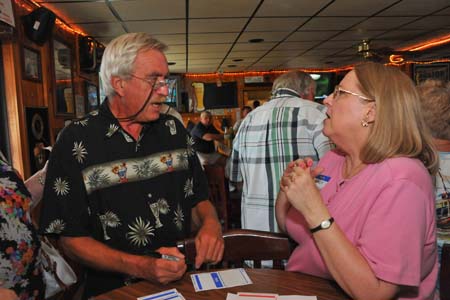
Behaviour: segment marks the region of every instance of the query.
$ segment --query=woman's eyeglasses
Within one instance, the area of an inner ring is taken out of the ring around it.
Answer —
[[[333,99],[337,100],[336,99],[340,96],[340,93],[345,93],[356,96],[366,101],[372,102],[376,100],[372,99],[371,99],[365,96],[361,95],[357,93],[352,92],[342,88],[338,85],[336,85],[334,90],[333,93]]]

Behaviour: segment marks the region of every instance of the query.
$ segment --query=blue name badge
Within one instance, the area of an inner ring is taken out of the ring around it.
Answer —
[[[323,175],[321,174],[315,177],[315,182],[318,189],[320,190],[330,181],[331,177],[329,176]]]

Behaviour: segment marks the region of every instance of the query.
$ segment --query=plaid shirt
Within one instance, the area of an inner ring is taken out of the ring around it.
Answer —
[[[331,142],[322,133],[323,121],[326,117],[326,109],[323,105],[294,96],[295,92],[288,89],[277,90],[277,96],[273,98],[267,103],[251,112],[243,121],[233,144],[230,180],[236,182],[243,182],[242,205],[242,228],[270,231],[278,231],[275,215],[275,203],[279,188],[279,181],[288,163],[299,158],[310,157],[317,162],[332,146]]]

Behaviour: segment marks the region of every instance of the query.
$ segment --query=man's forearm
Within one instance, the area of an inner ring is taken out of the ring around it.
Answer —
[[[113,249],[98,241],[90,237],[60,237],[60,243],[64,250],[64,253],[76,261],[92,268],[106,271],[122,273],[138,277],[138,271],[137,266],[140,256],[130,254],[117,250]]]

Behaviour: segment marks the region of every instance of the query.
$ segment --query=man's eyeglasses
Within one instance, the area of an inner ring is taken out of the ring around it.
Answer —
[[[130,76],[135,78],[139,79],[148,83],[152,86],[152,88],[156,90],[162,87],[163,87],[167,86],[170,90],[173,87],[174,81],[167,78],[165,78],[162,80],[158,80],[158,77],[156,76],[152,76],[147,78],[139,77],[133,74],[130,74]]]
[[[336,99],[340,96],[340,93],[345,93],[356,96],[366,101],[372,102],[376,100],[372,99],[371,99],[365,96],[361,95],[360,94],[349,91],[342,88],[338,85],[336,85],[334,90],[333,93],[333,99],[337,100]]]

